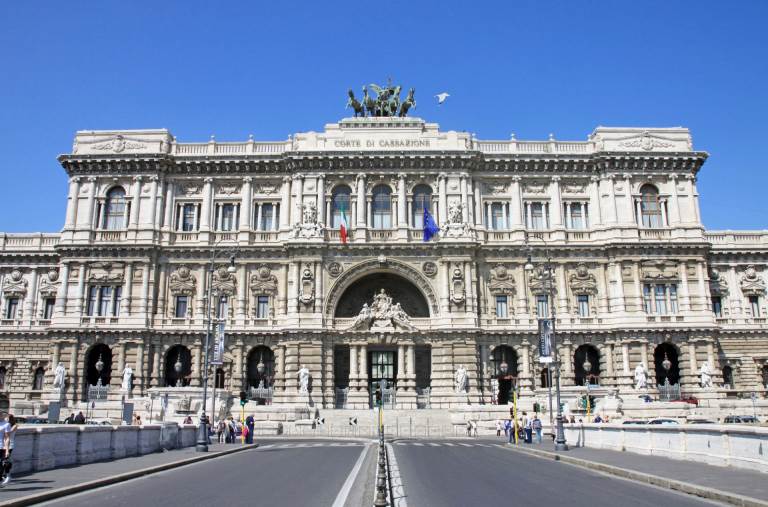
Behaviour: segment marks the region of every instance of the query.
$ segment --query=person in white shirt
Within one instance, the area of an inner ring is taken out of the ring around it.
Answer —
[[[7,485],[11,478],[10,473],[11,466],[10,457],[12,453],[14,445],[15,433],[17,429],[17,424],[13,415],[4,413],[0,413],[0,487]]]

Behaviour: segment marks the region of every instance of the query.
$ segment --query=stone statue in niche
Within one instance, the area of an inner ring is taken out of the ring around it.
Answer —
[[[467,371],[462,364],[457,369],[455,375],[455,392],[459,394],[463,394],[467,392],[468,378]]]
[[[315,292],[314,288],[315,286],[314,278],[311,270],[307,267],[305,267],[302,272],[300,283],[300,290],[298,298],[301,303],[307,305],[311,304],[314,300]]]
[[[463,304],[466,298],[465,281],[461,269],[457,267],[452,271],[451,282],[451,294],[450,299],[455,304]]]
[[[644,364],[641,363],[636,366],[634,374],[635,384],[635,389],[638,390],[643,389],[647,389],[647,370]]]
[[[399,302],[394,304],[391,297],[387,295],[384,289],[374,296],[372,304],[370,306],[365,302],[360,312],[349,329],[351,330],[388,329],[396,329],[412,331],[416,329],[411,323],[410,318],[407,313],[403,310]]]
[[[463,209],[462,204],[457,200],[452,200],[448,206],[448,224],[461,224],[463,221],[462,213]]]
[[[302,365],[298,373],[299,383],[299,394],[309,394],[310,372],[306,365]]]
[[[126,366],[123,371],[122,375],[122,379],[121,390],[124,391],[131,391],[131,386],[133,374],[133,370],[130,366]]]
[[[712,374],[710,366],[708,360],[701,365],[700,371],[700,384],[702,388],[713,388],[712,381]]]
[[[464,205],[458,200],[452,200],[448,205],[446,222],[441,228],[441,238],[468,239],[474,239],[474,232],[468,223],[464,219],[463,213]]]
[[[322,223],[318,222],[318,212],[315,203],[311,202],[302,206],[302,221],[293,226],[293,237],[305,239],[322,238],[325,229]]]
[[[66,369],[60,361],[55,369],[55,375],[53,385],[54,388],[60,390],[58,391],[62,391],[65,389],[66,379]]]

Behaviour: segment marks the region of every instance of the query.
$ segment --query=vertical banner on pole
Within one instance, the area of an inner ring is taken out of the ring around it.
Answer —
[[[215,366],[222,365],[223,361],[225,346],[225,322],[221,322],[216,325],[214,329],[213,352],[210,364]]]
[[[552,341],[554,330],[554,323],[552,319],[538,319],[539,333],[539,363],[552,363],[553,359],[552,354]]]

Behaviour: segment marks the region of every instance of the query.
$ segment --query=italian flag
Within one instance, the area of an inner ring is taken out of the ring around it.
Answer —
[[[344,208],[342,206],[341,211],[341,219],[339,227],[340,231],[341,243],[346,244],[347,243],[348,233],[348,227],[347,220]]]

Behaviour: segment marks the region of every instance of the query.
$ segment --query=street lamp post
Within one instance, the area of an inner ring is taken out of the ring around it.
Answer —
[[[206,329],[204,347],[203,390],[202,407],[199,424],[196,447],[196,451],[203,452],[208,451],[208,429],[206,419],[206,410],[208,379],[210,339],[212,332],[213,318],[212,314],[213,284],[213,277],[215,270],[215,264],[218,257],[223,253],[229,253],[229,258],[230,262],[227,268],[227,273],[232,274],[236,272],[235,261],[235,251],[234,249],[223,252],[216,250],[218,243],[212,247],[210,262],[207,275],[206,316]]]
[[[553,362],[555,369],[557,414],[556,419],[556,428],[555,451],[566,451],[568,448],[564,434],[560,384],[561,372],[561,366],[557,347],[555,330],[556,312],[554,297],[555,287],[553,286],[554,270],[549,256],[546,250],[545,255],[546,259],[540,269],[538,275],[542,282],[542,287],[545,291],[548,299],[547,304],[552,323],[551,340],[552,344]],[[528,244],[528,258],[524,268],[530,275],[534,275],[535,266],[532,261],[532,248]],[[528,238],[526,234],[526,243],[528,243]]]

